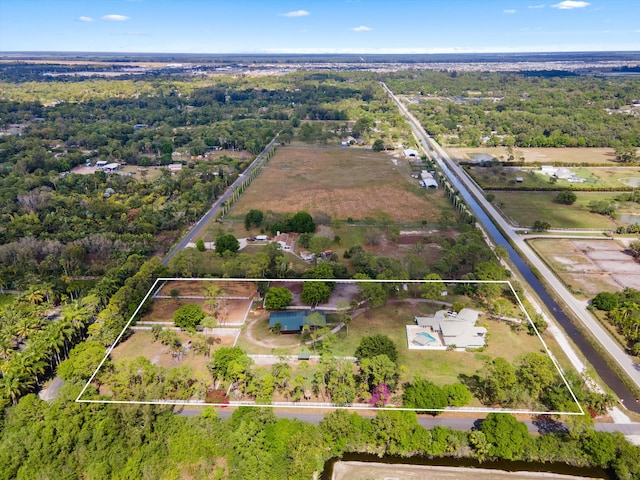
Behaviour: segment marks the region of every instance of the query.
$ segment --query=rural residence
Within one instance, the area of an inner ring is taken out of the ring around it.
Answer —
[[[487,332],[486,328],[475,326],[480,312],[467,308],[463,308],[458,314],[444,310],[440,310],[432,317],[415,317],[416,324],[423,329],[430,329],[432,335],[436,334],[442,341],[442,344],[446,347],[454,347],[462,349],[471,348],[480,348],[485,346],[485,339]],[[408,339],[419,345],[427,346],[424,342],[429,340],[429,337],[418,332],[415,337]]]
[[[274,311],[270,313],[269,322],[269,328],[273,328],[280,324],[279,332],[283,333],[299,333],[305,325],[309,325],[311,328],[326,325],[326,317],[324,312],[307,310],[309,311]],[[317,314],[314,319],[310,320],[310,316]]]

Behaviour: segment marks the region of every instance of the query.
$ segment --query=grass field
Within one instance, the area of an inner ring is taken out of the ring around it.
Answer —
[[[348,335],[345,328],[337,334],[338,339],[335,348],[337,355],[353,355],[362,337],[377,334],[387,335],[397,345],[399,353],[398,364],[407,366],[409,378],[424,377],[440,385],[457,381],[460,374],[472,375],[482,368],[486,360],[500,356],[510,361],[526,353],[540,351],[542,346],[537,337],[530,336],[525,333],[516,333],[505,323],[481,317],[477,325],[486,325],[489,332],[488,347],[482,352],[408,350],[405,325],[414,324],[414,316],[434,313],[439,307],[424,304],[412,305],[404,303],[391,303],[355,318],[349,326]]]
[[[505,167],[499,166],[487,167],[469,166],[464,168],[483,189],[533,189],[562,189],[569,188],[576,191],[603,188],[614,190],[621,190],[640,185],[640,170],[636,167],[571,167],[570,171],[585,180],[581,183],[572,183],[562,179],[556,179],[541,173],[540,167]]]
[[[276,154],[253,182],[250,187],[233,206],[228,218],[242,218],[251,208],[258,208],[264,211],[285,212],[307,211],[311,213],[321,211],[329,214],[334,219],[382,219],[389,218],[396,222],[436,221],[443,210],[451,210],[451,206],[441,190],[431,191],[418,187],[417,180],[410,178],[411,171],[406,159],[396,158],[387,153],[377,153],[367,149],[349,148],[322,148],[299,144],[279,148]]]
[[[620,165],[615,161],[614,150],[611,148],[514,148],[514,156],[516,161],[523,157],[525,162],[544,164],[563,163],[579,165],[584,163],[593,164],[603,164]],[[507,149],[503,147],[485,147],[481,148],[448,148],[447,150],[454,159],[469,161],[474,155],[481,154],[486,154],[491,155],[499,160],[506,160],[508,157]]]
[[[562,205],[553,201],[558,192],[492,192],[495,196],[494,204],[498,206],[504,215],[516,225],[525,228],[530,228],[536,220],[545,221],[551,224],[551,228],[587,228],[613,230],[618,225],[615,221],[608,217],[598,214],[589,212],[587,205],[592,201],[611,200],[616,194],[608,193],[576,192],[577,200],[573,205]]]

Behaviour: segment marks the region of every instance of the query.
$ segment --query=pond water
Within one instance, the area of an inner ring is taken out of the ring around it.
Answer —
[[[632,177],[628,178],[623,178],[619,179],[620,182],[626,185],[634,188],[639,187],[640,187],[640,178],[636,177]]]
[[[341,457],[335,457],[327,461],[320,480],[331,480],[334,464],[339,461],[372,462],[391,464],[420,465],[475,468],[501,470],[512,472],[520,471],[533,472],[543,472],[592,478],[611,479],[616,478],[600,468],[590,467],[591,468],[570,466],[562,463],[541,463],[517,461],[486,461],[481,463],[474,459],[446,457],[442,458],[412,457],[408,458],[389,456],[380,457],[370,454],[348,453]]]
[[[640,214],[628,213],[623,213],[618,215],[618,218],[621,222],[633,224],[637,224],[640,223]]]

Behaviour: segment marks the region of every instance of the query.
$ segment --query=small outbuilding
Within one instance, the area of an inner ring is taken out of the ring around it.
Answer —
[[[269,327],[272,328],[279,324],[281,333],[297,333],[301,331],[306,324],[313,328],[313,327],[326,326],[326,316],[324,312],[316,310],[306,310],[304,311],[274,311],[270,313],[269,322]],[[309,318],[315,314],[319,314],[312,319]]]

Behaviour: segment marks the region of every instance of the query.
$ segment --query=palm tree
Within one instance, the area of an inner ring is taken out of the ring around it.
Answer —
[[[40,319],[36,317],[22,317],[15,325],[14,329],[14,333],[18,339],[18,343],[21,343],[32,334],[40,330],[42,326],[42,323]]]
[[[17,374],[8,374],[1,378],[0,379],[0,391],[5,398],[11,399],[13,405],[17,405],[19,397],[33,386],[32,381],[29,379]]]
[[[37,305],[43,302],[45,298],[45,296],[43,292],[39,290],[34,285],[24,294],[26,300],[32,304]]]

